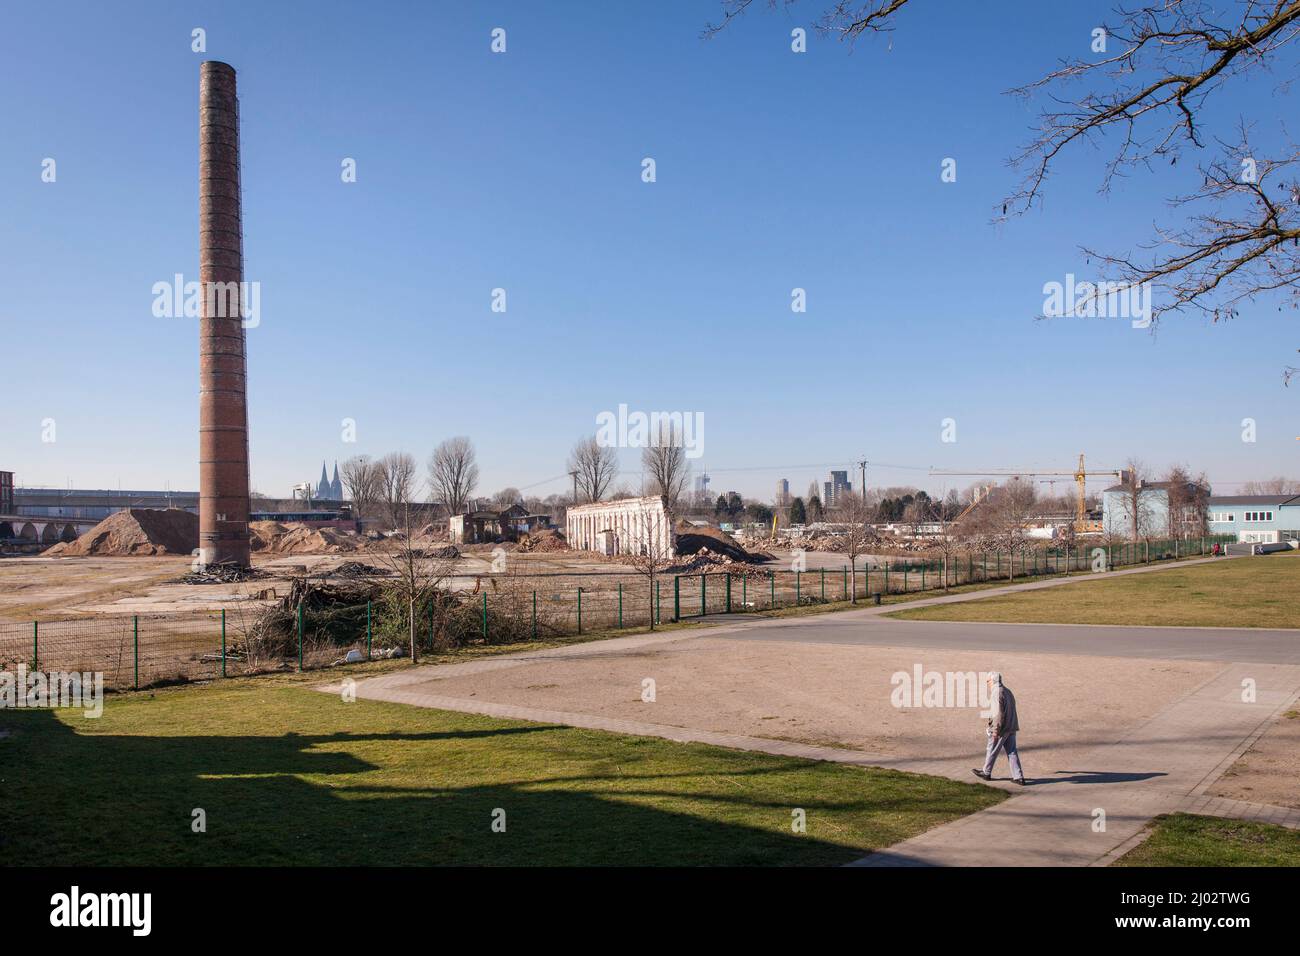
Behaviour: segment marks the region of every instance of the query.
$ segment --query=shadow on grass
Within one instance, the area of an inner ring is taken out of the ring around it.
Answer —
[[[906,774],[883,776],[875,787],[823,800],[814,773],[794,784],[770,778],[807,771],[808,762],[774,759],[760,767],[712,757],[699,769],[665,773],[618,748],[582,761],[592,772],[544,774],[550,759],[573,761],[565,746],[573,730],[543,725],[427,732],[166,736],[79,732],[77,716],[63,719],[47,710],[0,713],[11,735],[0,742],[0,855],[14,864],[69,865],[835,865],[973,809],[961,795]],[[791,832],[793,807],[807,810],[808,834]],[[855,813],[871,820],[846,839],[843,823]],[[197,809],[206,815],[206,833],[192,832]],[[526,754],[515,741],[538,738]],[[503,810],[506,832],[494,830]]]

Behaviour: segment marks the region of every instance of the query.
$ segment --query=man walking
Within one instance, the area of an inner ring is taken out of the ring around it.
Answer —
[[[1008,759],[1013,781],[1023,787],[1026,783],[1016,744],[1016,735],[1019,729],[1014,695],[1003,683],[1002,675],[994,670],[988,674],[986,683],[990,696],[991,715],[988,720],[986,760],[982,769],[974,769],[972,773],[984,780],[990,780],[994,764],[999,752],[1005,752]]]

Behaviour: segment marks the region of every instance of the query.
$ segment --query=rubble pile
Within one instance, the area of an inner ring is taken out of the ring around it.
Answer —
[[[232,584],[264,577],[263,572],[250,568],[245,568],[232,564],[214,564],[191,571],[178,579],[177,583],[188,584]]]
[[[276,555],[325,554],[337,554],[354,552],[365,548],[369,542],[360,536],[329,527],[315,528],[299,523],[282,524],[278,522],[265,521],[250,523],[251,547],[253,551]]]
[[[542,529],[522,535],[519,540],[517,550],[521,552],[550,553],[568,550],[568,546],[563,533],[552,529]]]
[[[395,576],[396,572],[388,568],[378,567],[355,561],[346,561],[333,569],[328,573],[333,577],[354,578],[387,577]]]
[[[677,529],[677,554],[681,557],[704,554],[704,563],[717,563],[722,557],[733,563],[758,564],[772,559],[766,552],[748,550],[730,535],[716,528],[679,522]]]
[[[58,543],[42,553],[47,556],[152,556],[174,554],[191,555],[198,546],[199,521],[197,515],[181,509],[137,509],[133,508],[114,513],[73,541]]]
[[[770,556],[756,558],[752,553],[746,552],[746,557],[739,561],[727,554],[715,552],[706,547],[701,547],[698,551],[664,569],[661,573],[672,574],[687,574],[725,572],[743,576],[766,576],[767,572],[757,567],[761,561],[770,560]]]

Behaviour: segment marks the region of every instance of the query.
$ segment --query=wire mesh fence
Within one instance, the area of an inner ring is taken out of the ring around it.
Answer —
[[[1028,549],[1010,553],[961,553],[939,558],[871,558],[824,569],[748,567],[688,574],[621,572],[540,575],[500,574],[461,578],[462,588],[413,608],[390,592],[380,600],[323,608],[278,609],[245,600],[221,609],[178,614],[116,615],[0,624],[0,670],[15,670],[20,663],[33,671],[102,672],[106,688],[124,690],[174,682],[236,677],[279,670],[310,670],[344,660],[368,660],[408,653],[413,641],[419,654],[474,644],[508,644],[628,629],[713,616],[925,592],[980,583],[1012,582],[1203,555],[1235,539],[1228,535],[1195,539]]]

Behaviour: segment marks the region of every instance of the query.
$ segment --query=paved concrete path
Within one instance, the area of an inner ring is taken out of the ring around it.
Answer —
[[[900,621],[883,618],[886,608],[779,619],[747,619],[697,630],[626,637],[435,667],[439,678],[521,666],[557,658],[617,656],[656,645],[687,641],[697,636],[791,642],[852,643],[1149,658],[1201,659],[1226,662],[1210,679],[1116,741],[1095,748],[1069,770],[1036,779],[1030,766],[1031,786],[1021,789],[1004,780],[992,783],[1015,794],[997,806],[927,832],[857,862],[864,866],[984,865],[1094,865],[1107,863],[1135,844],[1148,821],[1157,814],[1185,810],[1300,826],[1300,811],[1208,797],[1206,791],[1300,695],[1300,631],[1218,628],[1027,625]],[[440,695],[427,667],[358,681],[356,696],[441,709],[715,745],[780,755],[933,774],[973,782],[967,760],[926,760]],[[935,599],[926,603],[976,599],[996,593],[1069,583],[1053,580]],[[1242,680],[1256,681],[1256,701],[1242,702]],[[1093,829],[1103,810],[1105,830]],[[1115,573],[1143,573],[1157,569],[1139,568]],[[337,694],[339,684],[318,688]]]
[[[1204,792],[1300,694],[1300,665],[1234,664],[1115,743],[1098,747],[1075,768],[1045,779],[1034,779],[1020,794],[996,806],[929,831],[858,861],[861,866],[987,865],[1019,866],[1090,865],[1107,859],[1139,835],[1153,815],[1181,810],[1210,813],[1215,801]],[[1242,679],[1249,677],[1258,683],[1256,703],[1242,703]],[[1300,820],[1298,812],[1276,808],[1284,820]],[[1104,813],[1105,831],[1093,829]]]

